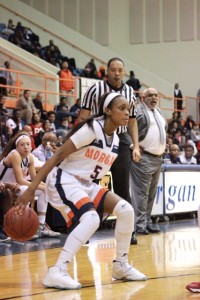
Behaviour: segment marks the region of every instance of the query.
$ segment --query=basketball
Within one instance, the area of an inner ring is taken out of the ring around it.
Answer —
[[[4,217],[4,222],[3,226],[6,233],[11,239],[22,242],[26,241],[30,239],[31,239],[38,229],[39,225],[39,222],[38,217],[36,213],[33,209],[28,206],[26,206],[26,207],[23,214],[21,215],[15,213],[15,211],[14,207],[9,210]]]

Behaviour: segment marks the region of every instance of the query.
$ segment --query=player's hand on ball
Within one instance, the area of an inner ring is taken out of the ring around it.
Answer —
[[[15,206],[15,212],[18,214],[22,215],[26,206],[27,206],[27,204],[31,203],[31,206],[33,209],[34,205],[34,192],[28,189],[23,193],[23,194],[16,199]]]

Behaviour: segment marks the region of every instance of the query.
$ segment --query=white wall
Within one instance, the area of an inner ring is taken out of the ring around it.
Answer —
[[[200,0],[83,0],[42,0],[20,0],[23,2],[32,6],[72,29],[110,49],[127,60],[126,65],[127,71],[133,69],[142,82],[156,87],[161,91],[169,96],[173,95],[173,87],[175,82],[179,82],[181,88],[184,95],[196,96],[197,89],[200,87],[198,76],[200,65],[199,55],[200,23]],[[162,78],[164,86],[169,86],[165,90],[156,78]],[[96,54],[100,55],[97,50]],[[54,13],[55,6],[57,6]]]
[[[94,57],[98,65],[102,64],[115,55],[120,56],[124,59],[127,71],[133,69],[140,80],[148,85],[156,87],[159,91],[169,96],[173,96],[173,87],[175,82],[179,82],[183,95],[196,96],[197,89],[200,87],[198,76],[198,71],[200,67],[199,54],[200,46],[199,42],[200,36],[200,0],[83,0],[45,0],[41,1],[37,0],[21,0],[21,4],[16,0],[0,0],[0,5],[2,4],[13,9],[13,14],[11,11],[6,13],[2,7],[0,11],[0,19],[5,22],[11,16],[16,23],[19,20],[28,25],[40,35],[42,45],[47,44],[49,39],[52,38],[52,33],[59,37],[53,36],[54,41],[60,46],[62,52],[70,57],[75,57],[79,67],[83,67],[90,58]],[[27,20],[29,19],[42,27],[35,26]],[[41,12],[34,11],[27,3]],[[68,43],[64,42],[61,37],[68,40]],[[48,18],[42,14],[44,13],[52,18]],[[86,52],[78,50],[79,47]],[[96,42],[100,43],[103,47],[97,44]],[[42,30],[43,26],[47,31]]]
[[[6,22],[11,17],[15,23],[20,20],[23,25],[31,27],[34,32],[40,36],[41,45],[47,45],[50,38],[53,39],[55,43],[60,47],[62,54],[67,56],[76,58],[77,66],[83,68],[90,59],[92,57],[94,57],[98,67],[103,64],[105,65],[108,60],[113,57],[119,56],[124,60],[127,71],[129,74],[129,70],[134,69],[136,74],[141,75],[140,77],[141,81],[151,86],[155,86],[162,93],[168,96],[174,86],[171,83],[161,78],[153,72],[146,70],[135,63],[132,58],[128,60],[126,56],[122,56],[118,47],[110,50],[108,47],[102,46],[86,37],[63,25],[49,17],[25,4],[17,0],[14,1],[10,0],[0,0],[0,18],[2,22]],[[55,1],[45,1],[45,7],[49,4],[54,5]],[[115,33],[117,40],[121,36],[117,30]],[[94,1],[88,0],[83,2],[86,4],[94,3]],[[69,3],[78,3],[78,8],[74,11],[76,12],[80,5],[79,1],[74,2],[72,1]],[[92,13],[95,9],[90,7],[89,13],[90,11]],[[82,24],[84,20],[87,21],[86,17],[79,22]],[[92,32],[92,37],[97,35],[93,32]],[[106,31],[110,38],[110,34],[107,29]],[[90,24],[84,27],[85,28],[90,27]],[[65,2],[61,1],[62,6]],[[71,14],[75,13],[72,9]],[[105,0],[102,3],[108,2]],[[104,37],[101,39],[105,41]],[[82,17],[80,12],[79,16]],[[24,2],[30,2],[29,0]],[[59,4],[57,10],[60,7]],[[76,24],[79,24],[78,20]],[[30,3],[35,3],[35,1]],[[125,0],[126,4],[127,0]]]

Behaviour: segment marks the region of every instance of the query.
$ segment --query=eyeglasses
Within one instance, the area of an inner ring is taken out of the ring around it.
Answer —
[[[154,97],[152,96],[158,97],[158,94],[156,93],[151,93],[146,96],[150,97]]]

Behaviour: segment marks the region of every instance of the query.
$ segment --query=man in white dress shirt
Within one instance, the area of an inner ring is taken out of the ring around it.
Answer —
[[[139,143],[141,151],[141,160],[137,162],[130,161],[130,168],[132,195],[132,200],[136,216],[135,225],[136,233],[146,235],[150,233],[157,233],[161,230],[152,226],[150,217],[155,197],[162,164],[163,162],[163,155],[165,151],[166,143],[166,121],[158,107],[158,93],[156,89],[152,88],[144,89],[143,101],[137,107],[137,119],[139,135]]]

